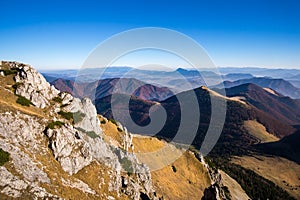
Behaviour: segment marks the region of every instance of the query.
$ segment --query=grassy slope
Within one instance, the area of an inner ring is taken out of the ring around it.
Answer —
[[[189,199],[199,199],[203,196],[203,192],[205,188],[209,187],[210,181],[208,173],[204,166],[197,160],[193,153],[189,152],[184,153],[178,150],[177,151],[172,148],[165,142],[156,138],[135,135],[133,138],[134,150],[137,153],[141,153],[137,155],[140,161],[154,167],[153,163],[164,162],[166,158],[175,159],[180,152],[180,156],[175,162],[160,169],[151,172],[153,183],[157,191],[157,196],[162,196],[166,199],[185,199],[189,196]],[[122,132],[118,132],[116,127],[112,122],[108,122],[100,125],[106,135],[107,139],[115,141],[122,145]],[[164,155],[155,158],[146,156],[142,153],[150,152],[155,152],[160,150],[165,147]],[[172,166],[176,167],[176,172],[173,171]],[[100,116],[100,120],[104,119]]]
[[[300,199],[300,165],[286,159],[279,157],[271,157],[259,156],[255,157],[245,156],[243,157],[237,157],[232,160],[233,163],[240,165],[248,169],[252,170],[263,177],[273,182],[285,190],[291,195],[297,199]]]
[[[183,199],[181,200],[188,199],[199,199],[203,196],[203,192],[210,184],[210,180],[207,172],[204,166],[197,160],[193,154],[189,152],[185,152],[181,157],[172,164],[172,166],[167,166],[162,169],[152,172],[152,177],[154,184],[157,189],[158,193],[163,194],[165,198],[170,199]],[[173,165],[176,169],[176,173],[172,168]]]
[[[260,140],[261,143],[270,142],[278,141],[280,139],[275,136],[267,132],[265,127],[261,124],[258,122],[254,120],[246,120],[248,121],[244,121],[244,127],[249,133],[255,137]]]
[[[0,78],[0,104],[2,105],[4,110],[17,110],[21,111],[26,114],[32,115],[45,118],[47,117],[46,112],[45,110],[39,109],[33,106],[27,107],[25,107],[17,103],[16,102],[16,101],[18,97],[14,94],[14,90],[12,87],[15,83],[14,79],[13,81],[13,76],[15,75],[7,75],[9,76],[1,77]],[[6,109],[5,108],[5,107],[9,107]]]

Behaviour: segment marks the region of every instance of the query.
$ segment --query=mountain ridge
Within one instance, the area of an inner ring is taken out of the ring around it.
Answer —
[[[226,81],[222,84],[215,86],[215,87],[219,88],[224,86],[226,88],[232,87],[247,83],[252,83],[265,88],[270,88],[286,96],[288,96],[295,99],[299,99],[300,97],[300,89],[298,88],[297,88],[287,81],[283,79],[277,79],[266,77],[254,77],[256,78],[247,79],[243,79],[231,82],[232,81]]]
[[[132,78],[113,78],[109,79],[105,79],[89,83],[78,83],[70,80],[60,79],[56,80],[50,83],[62,91],[68,92],[77,97],[82,98],[87,96],[94,100],[108,96],[114,93],[121,93],[126,94],[133,95],[145,100],[160,101],[167,98],[172,95],[174,95],[173,92],[166,87],[160,87],[145,83],[136,79]],[[119,86],[118,91],[116,91],[116,86]]]
[[[233,97],[237,96],[240,97],[244,97],[247,102],[259,109],[281,120],[288,124],[295,125],[300,124],[300,114],[296,111],[300,110],[300,102],[289,97],[284,96],[276,92],[269,89],[263,88],[251,83],[242,84],[231,88],[226,88],[226,95],[229,97]]]

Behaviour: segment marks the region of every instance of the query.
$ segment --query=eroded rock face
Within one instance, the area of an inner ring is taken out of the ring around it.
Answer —
[[[60,199],[60,198],[47,192],[45,189],[32,184],[30,182],[22,180],[12,174],[4,167],[0,166],[0,175],[1,177],[0,182],[0,186],[4,188],[0,191],[8,196],[15,198],[20,198],[24,197],[24,193],[28,192],[29,193],[34,194],[35,198],[50,199]],[[25,190],[29,190],[29,192],[27,191]]]
[[[0,182],[0,186],[5,188],[1,191],[4,193],[14,198],[21,197],[21,194],[23,194],[19,191],[25,190],[28,186],[28,185],[25,181],[21,180],[20,180],[15,176],[10,173],[6,168],[1,166],[0,169],[0,175],[1,177]]]
[[[217,186],[213,185],[209,186],[211,187],[206,188],[204,192],[204,196],[200,199],[203,200],[220,200],[218,193],[218,189]]]
[[[74,127],[78,127],[88,132],[88,131],[92,131],[96,134],[100,136],[102,133],[102,131],[100,127],[100,122],[97,116],[97,111],[91,100],[89,98],[85,98],[81,100],[77,98],[72,98],[72,96],[68,94],[62,94],[63,101],[63,105],[67,105],[63,108],[64,111],[74,113],[78,113],[79,116],[81,112],[84,116],[82,119],[75,123]]]
[[[16,85],[16,94],[31,100],[35,107],[42,108],[47,107],[47,112],[48,119],[43,119],[18,112],[12,112],[0,113],[0,135],[2,139],[0,141],[0,148],[10,153],[12,164],[19,175],[14,175],[5,168],[0,168],[0,173],[4,178],[0,180],[0,187],[6,181],[10,187],[5,187],[1,192],[12,197],[17,197],[21,196],[25,193],[24,189],[26,186],[26,193],[30,189],[30,194],[37,198],[59,198],[49,193],[40,184],[51,184],[52,180],[47,173],[52,170],[44,168],[39,161],[40,157],[49,156],[49,148],[51,149],[53,156],[60,164],[63,170],[71,176],[86,167],[92,162],[107,166],[111,169],[108,173],[110,179],[109,184],[109,190],[118,193],[116,194],[125,193],[131,199],[140,199],[141,192],[152,199],[156,199],[152,184],[150,170],[146,165],[140,163],[134,154],[127,153],[120,149],[111,146],[104,142],[96,109],[89,98],[85,98],[81,100],[66,93],[62,93],[49,85],[41,74],[28,65],[14,62],[4,62],[12,69],[17,69],[17,73],[15,77]],[[93,190],[82,180],[73,181],[62,178],[63,185],[77,188],[97,197],[100,195]],[[78,114],[82,117],[78,121],[65,119],[59,115],[59,111]],[[131,173],[137,173],[136,176],[128,176],[121,178],[125,167],[121,164],[124,160],[129,161],[131,168]],[[50,122],[60,121],[64,122],[59,126],[51,127],[47,126]],[[59,97],[62,101],[58,104],[51,100],[55,97]],[[127,133],[128,146],[131,146],[132,140],[129,133]],[[123,188],[122,179],[127,179],[126,189]]]
[[[55,158],[60,162],[63,169],[70,174],[75,174],[84,167],[90,164],[92,160],[92,156],[90,155],[89,146],[84,141],[80,139],[79,133],[77,133],[78,136],[76,137],[76,130],[71,126],[64,126],[60,128],[52,130],[53,129],[47,129],[46,134],[49,139],[49,145],[53,152]]]
[[[16,175],[14,175],[8,171],[5,167],[0,167],[0,184],[3,188],[0,192],[8,196],[15,198],[23,196],[29,192],[31,197],[40,198],[49,198],[58,199],[58,197],[47,192],[44,188],[40,186],[40,183],[46,184],[50,184],[50,179],[43,169],[41,169],[35,157],[36,155],[47,156],[47,148],[43,140],[42,141],[44,127],[38,119],[38,118],[19,113],[8,112],[4,113],[0,113],[0,148],[10,153],[10,159],[15,171]]]
[[[17,73],[15,77],[14,77],[17,84],[17,87],[15,93],[24,97],[30,100],[36,107],[40,108],[44,108],[48,106],[49,106],[49,100],[58,95],[59,91],[53,86],[49,86],[51,85],[46,81],[44,77],[33,68],[31,66],[16,62],[6,62],[10,68],[11,69],[17,69]]]
[[[224,186],[222,179],[222,176],[219,170],[212,169],[205,161],[204,157],[200,154],[195,154],[196,158],[204,165],[207,170],[208,171],[211,183],[210,187],[206,188],[204,192],[204,197],[203,195],[202,200],[211,200],[209,199],[215,200],[213,199],[220,200],[224,200],[228,199],[223,188]]]

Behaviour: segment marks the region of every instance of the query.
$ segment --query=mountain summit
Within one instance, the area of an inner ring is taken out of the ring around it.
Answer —
[[[133,199],[139,199],[141,195],[152,199],[156,199],[149,169],[146,165],[140,164],[135,155],[124,152],[119,148],[114,148],[102,140],[104,136],[96,110],[90,99],[86,98],[80,100],[67,93],[61,92],[46,82],[42,75],[30,66],[15,62],[1,62],[1,105],[0,130],[1,138],[0,143],[1,151],[9,152],[11,162],[0,168],[1,179],[0,184],[3,188],[1,192],[6,196],[36,198],[78,198],[113,199],[121,196]],[[130,176],[122,171],[126,168],[124,164],[125,160],[130,166],[131,173],[136,172],[138,176]],[[96,177],[87,179],[79,177]],[[91,187],[96,183],[98,187]]]

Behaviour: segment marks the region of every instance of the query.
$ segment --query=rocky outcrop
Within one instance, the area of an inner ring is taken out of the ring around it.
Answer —
[[[207,170],[208,171],[211,183],[210,187],[206,188],[204,192],[204,197],[203,195],[202,200],[225,200],[230,199],[231,194],[229,193],[226,194],[226,191],[224,191],[224,185],[222,180],[222,176],[219,170],[211,167],[206,163],[204,158],[202,154],[197,153],[196,155],[195,153],[196,158],[200,161]],[[228,197],[229,195],[229,199]]]
[[[140,163],[134,154],[125,152],[121,149],[109,145],[102,139],[102,132],[96,110],[90,99],[86,98],[81,100],[73,97],[67,93],[62,93],[49,85],[45,80],[42,75],[28,65],[15,62],[2,62],[12,70],[16,71],[14,78],[15,82],[15,94],[22,96],[28,99],[38,108],[48,108],[43,111],[47,117],[43,118],[26,114],[16,111],[0,113],[0,138],[0,148],[10,153],[11,160],[11,164],[16,174],[14,174],[5,167],[0,168],[0,174],[7,178],[0,178],[1,193],[5,194],[12,197],[21,197],[29,192],[30,197],[39,198],[59,198],[47,192],[44,185],[50,185],[58,179],[52,177],[54,173],[51,168],[43,166],[41,159],[45,162],[44,158],[49,156],[49,148],[63,170],[68,173],[71,179],[61,178],[61,182],[63,186],[76,188],[90,195],[97,197],[100,195],[82,180],[71,178],[78,172],[88,166],[93,162],[110,169],[108,172],[109,180],[107,184],[110,192],[114,192],[120,195],[125,194],[131,199],[140,199],[141,193],[146,196],[152,199],[156,199],[152,184],[150,170],[146,165]],[[127,133],[126,145],[132,146],[132,140],[129,133]],[[62,112],[66,114],[74,114],[73,119],[66,118],[61,115]],[[52,100],[55,97],[57,101]]]
[[[102,134],[102,130],[100,128],[100,122],[97,116],[97,111],[91,100],[88,98],[84,98],[81,100],[77,98],[72,97],[71,95],[66,93],[62,93],[61,95],[63,100],[62,102],[64,106],[63,110],[67,112],[76,113],[83,116],[82,119],[78,120],[75,124],[74,126],[78,128],[82,129],[86,131],[92,131],[96,134],[100,136]]]
[[[21,180],[17,177],[12,174],[4,167],[0,166],[0,178],[1,176],[0,183],[0,187],[4,187],[3,188],[0,192],[10,197],[16,198],[20,198],[24,197],[24,193],[29,193],[34,195],[36,199],[40,198],[41,199],[62,199],[57,196],[49,193],[43,188],[33,184],[27,181]]]
[[[0,175],[1,177],[0,182],[0,186],[5,188],[2,191],[3,193],[15,198],[17,197],[21,197],[21,191],[26,189],[28,186],[28,184],[24,181],[19,179],[8,171],[5,167],[0,167]]]
[[[4,139],[0,139],[0,148],[10,153],[10,158],[15,172],[15,176],[4,167],[0,167],[0,186],[4,188],[0,192],[14,198],[23,196],[28,193],[31,197],[40,198],[58,198],[58,197],[47,192],[40,184],[50,184],[50,179],[43,169],[40,168],[35,156],[35,155],[46,156],[47,148],[42,140],[44,127],[38,118],[22,114],[18,112],[14,113],[12,112],[0,113],[0,137]]]
[[[129,151],[130,150],[134,151],[133,138],[132,134],[128,132],[127,128],[125,128],[127,127],[123,128],[124,133],[123,142],[123,146],[125,150],[125,151]]]
[[[14,76],[16,83],[16,89],[15,93],[28,99],[37,107],[40,108],[44,108],[49,105],[49,100],[58,95],[59,91],[53,86],[49,86],[51,85],[46,81],[44,77],[33,68],[31,66],[16,62],[2,62],[2,64],[6,64],[9,68],[11,71],[12,69],[17,71],[15,78]]]
[[[52,150],[55,158],[60,162],[63,169],[70,174],[75,174],[84,167],[90,164],[92,160],[92,156],[90,155],[89,146],[84,141],[80,139],[79,133],[71,126],[66,125],[59,129],[47,129],[46,134],[49,139],[49,146]],[[76,135],[77,132],[77,137]]]
[[[113,169],[109,173],[110,180],[109,185],[109,191],[116,191],[118,194],[125,193],[133,199],[140,199],[141,192],[155,199],[151,178],[150,170],[146,165],[140,164],[134,154],[127,153],[120,149],[110,146],[103,141],[102,136],[102,131],[100,127],[100,122],[97,116],[97,112],[90,99],[86,98],[81,100],[74,98],[69,94],[61,93],[62,102],[63,106],[62,110],[65,112],[76,113],[83,113],[84,115],[81,120],[72,124],[64,124],[61,128],[49,129],[46,130],[46,134],[49,138],[50,146],[56,159],[60,162],[64,170],[71,174],[75,174],[93,161],[101,163]],[[129,176],[121,178],[124,171],[133,174],[137,174],[134,178]],[[128,145],[132,147],[132,139],[130,139],[130,133],[126,132]],[[128,180],[127,183],[125,190],[121,181],[125,179],[124,178]],[[123,162],[130,163],[130,167],[125,166]],[[124,128],[119,124],[122,129],[127,130]]]
[[[62,178],[61,180],[62,180],[63,185],[78,189],[85,193],[89,193],[95,195],[96,193],[95,191],[91,189],[88,185],[80,180],[76,179],[75,181],[71,182],[70,180],[66,180]]]
[[[122,188],[124,191],[135,199],[139,199],[139,197],[141,193],[142,192],[150,197],[155,199],[154,192],[155,192],[152,183],[151,175],[149,167],[147,165],[138,163],[138,161],[135,154],[122,151],[123,150],[119,150],[115,152],[118,156],[122,166],[123,171],[128,172],[126,173],[130,176],[124,177],[122,177]],[[131,174],[135,174],[136,175],[135,179],[129,175]]]

